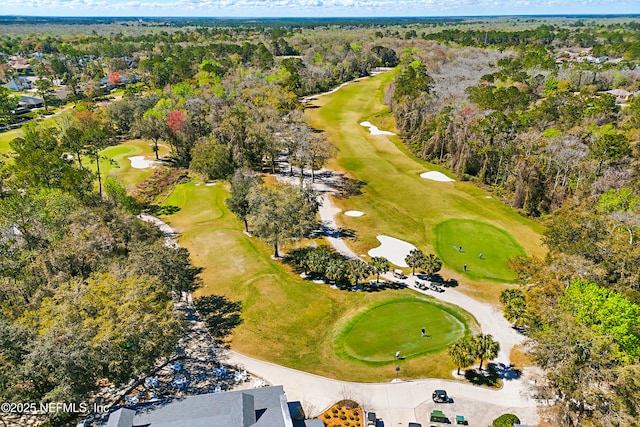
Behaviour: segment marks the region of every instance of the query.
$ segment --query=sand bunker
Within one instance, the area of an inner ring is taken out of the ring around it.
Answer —
[[[373,257],[376,256],[383,257],[390,261],[393,264],[400,267],[408,267],[404,260],[411,250],[417,249],[414,245],[402,240],[387,236],[380,235],[376,238],[380,241],[381,245],[368,251],[369,256]]]
[[[127,158],[131,161],[131,165],[133,168],[140,169],[144,169],[152,167],[152,166],[154,162],[150,160],[146,160],[144,156],[135,156],[131,157]]]
[[[210,182],[206,183],[206,186],[214,186],[218,183],[213,182]]]
[[[419,176],[423,178],[441,182],[451,182],[456,181],[439,172],[435,171],[430,171],[428,172],[424,172]]]
[[[359,217],[365,214],[364,213],[364,212],[352,210],[350,210],[343,213],[347,216],[354,217]]]
[[[367,121],[365,121],[360,123],[360,125],[364,127],[368,127],[372,135],[395,135],[394,133],[387,131],[382,131],[376,126]]]

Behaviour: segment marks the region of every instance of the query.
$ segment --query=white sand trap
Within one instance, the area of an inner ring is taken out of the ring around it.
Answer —
[[[387,131],[382,131],[376,126],[367,121],[365,121],[360,123],[360,125],[364,127],[368,127],[372,135],[395,135],[394,133]]]
[[[485,198],[490,199],[493,197],[491,196],[485,196]]]
[[[428,171],[430,172],[425,172],[419,175],[423,178],[441,182],[452,182],[456,181],[448,177],[442,173],[437,171]]]
[[[368,251],[370,257],[378,256],[386,258],[393,264],[400,267],[408,267],[404,260],[411,250],[417,249],[414,245],[402,240],[387,236],[380,235],[376,237],[380,241],[381,245]]]
[[[350,210],[343,213],[347,216],[354,217],[360,217],[364,215],[364,212],[352,210]]]
[[[127,158],[131,161],[131,165],[133,168],[140,169],[144,169],[152,167],[152,166],[154,162],[150,160],[146,160],[144,156],[133,156]]]
[[[208,182],[210,183],[206,183],[206,186],[214,186],[218,183],[212,182]]]

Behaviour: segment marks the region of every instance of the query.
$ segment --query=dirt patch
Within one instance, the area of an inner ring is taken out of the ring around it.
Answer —
[[[338,402],[318,417],[324,422],[326,427],[360,427],[365,425],[364,415],[361,407],[357,402],[350,400],[343,400]]]

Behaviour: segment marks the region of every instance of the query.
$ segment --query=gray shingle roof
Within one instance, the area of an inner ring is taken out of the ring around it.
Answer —
[[[293,427],[285,395],[282,385],[262,388],[221,393],[190,396],[180,399],[159,402],[149,405],[143,405],[137,407],[131,424],[112,424],[112,418],[123,409],[114,412],[109,418],[107,427],[181,427],[185,426],[196,427]]]

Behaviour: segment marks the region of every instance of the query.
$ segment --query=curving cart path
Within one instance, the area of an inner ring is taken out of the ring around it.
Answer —
[[[427,425],[429,412],[435,408],[443,410],[448,417],[455,422],[455,415],[464,415],[472,425],[490,425],[492,420],[500,414],[507,412],[516,413],[524,424],[536,425],[539,421],[537,410],[538,401],[531,397],[529,371],[516,378],[510,367],[510,352],[514,346],[523,342],[525,338],[516,332],[502,314],[491,305],[477,301],[456,290],[448,288],[443,294],[420,290],[412,286],[418,277],[410,276],[402,281],[416,291],[426,294],[458,306],[472,314],[478,322],[484,334],[491,334],[500,344],[500,352],[493,362],[497,364],[503,378],[503,387],[498,390],[482,388],[465,382],[429,379],[383,383],[353,383],[323,377],[259,360],[231,351],[226,354],[229,363],[239,364],[273,384],[283,384],[289,399],[301,401],[308,415],[316,414],[326,409],[338,400],[348,397],[363,403],[365,410],[374,410],[384,422],[384,426],[406,425],[412,420]],[[320,170],[313,185],[306,177],[305,182],[321,194],[320,218],[325,237],[338,253],[350,259],[359,259],[340,235],[336,219],[341,210],[334,205],[330,196],[336,193],[334,171]],[[436,405],[431,400],[432,391],[439,388],[445,388],[455,401],[450,405]],[[299,178],[282,173],[277,179],[299,185]],[[398,281],[390,274],[382,275],[392,281]],[[340,89],[343,85],[330,92],[315,96],[322,96]],[[289,166],[281,165],[280,170],[287,170]]]

